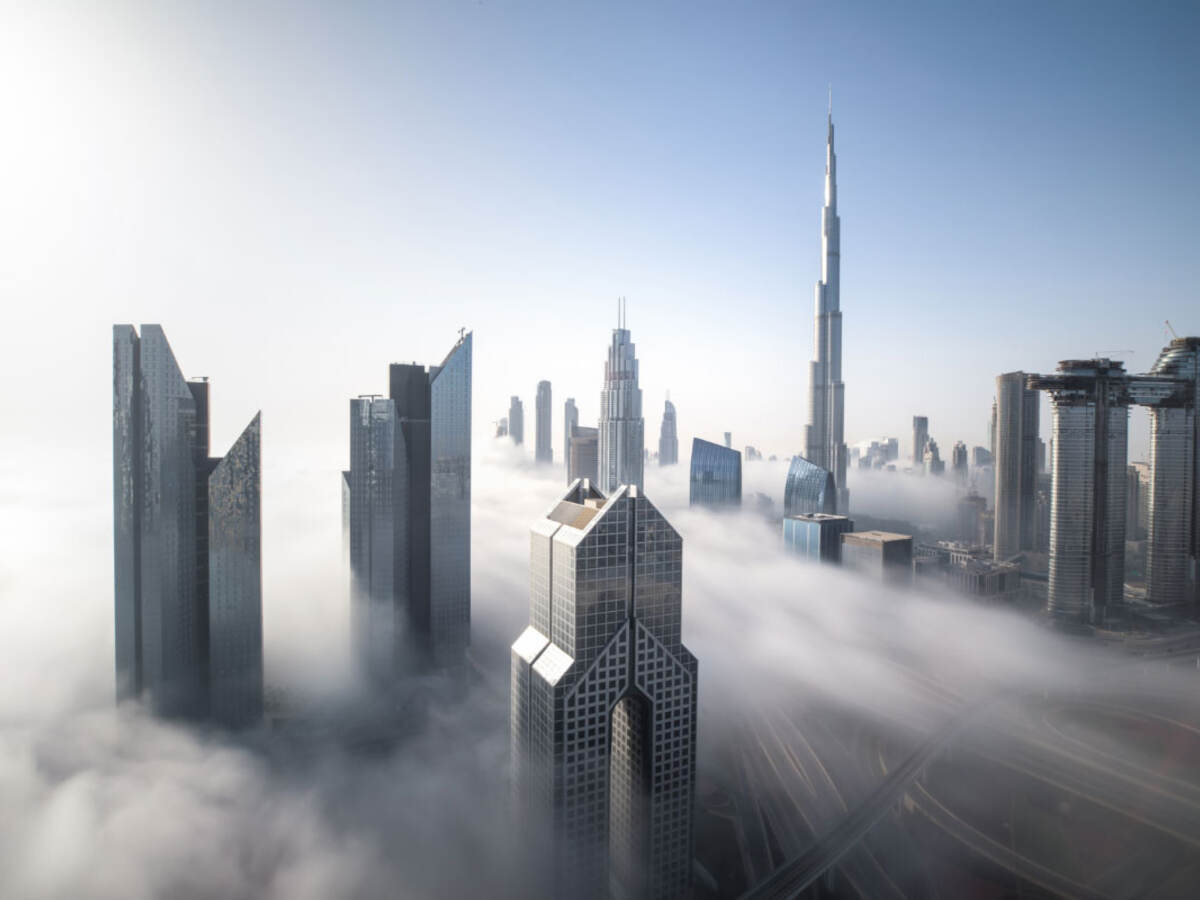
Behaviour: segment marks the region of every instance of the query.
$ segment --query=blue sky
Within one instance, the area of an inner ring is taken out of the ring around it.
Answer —
[[[909,434],[912,414],[927,414],[940,445],[983,443],[995,374],[1110,349],[1141,371],[1163,345],[1165,318],[1182,333],[1200,333],[1200,173],[1200,13],[1193,3],[439,3],[415,4],[31,4],[8,7],[0,34],[3,103],[15,141],[1,151],[0,290],[17,301],[4,364],[52,389],[84,389],[100,435],[107,415],[108,326],[115,321],[162,321],[187,372],[214,377],[214,444],[228,443],[257,407],[285,441],[342,464],[346,397],[382,389],[388,360],[439,361],[463,324],[476,330],[476,421],[500,417],[514,392],[531,408],[537,380],[552,379],[556,406],[573,394],[586,421],[597,415],[602,363],[618,295],[629,297],[629,321],[642,361],[648,442],[654,444],[666,390],[679,406],[682,435],[734,436],[781,455],[801,448],[819,234],[827,85],[833,84],[840,170],[847,439]],[[20,396],[3,401],[16,421],[33,422],[38,404]],[[40,352],[51,327],[63,359]],[[1136,416],[1133,457],[1144,442]]]

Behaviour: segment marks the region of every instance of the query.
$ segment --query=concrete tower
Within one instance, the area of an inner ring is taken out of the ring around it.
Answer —
[[[577,407],[574,398],[568,398],[564,405],[564,439],[562,447],[563,459],[565,465],[569,466],[570,454],[570,445],[572,430],[573,426],[578,426],[579,422],[579,416]],[[569,482],[574,479],[569,479],[568,484]]]
[[[697,661],[681,642],[682,539],[636,486],[621,486],[607,498],[581,479],[531,529],[530,622],[511,649],[510,732],[514,811],[527,846],[550,849],[550,858],[535,860],[552,897],[685,897],[692,869],[696,747]]]
[[[837,211],[836,176],[836,157],[834,147],[834,129],[830,104],[827,139],[827,163],[825,177],[825,200],[822,215],[822,275],[815,287],[814,331],[814,358],[810,364],[809,422],[805,431],[806,459],[833,474],[838,491],[838,511],[845,513],[848,508],[848,491],[846,487],[846,468],[847,452],[844,440],[844,386],[842,382],[842,314],[840,308],[840,218]]]
[[[638,383],[638,362],[629,330],[625,326],[624,300],[621,300],[618,327],[612,331],[612,340],[605,365],[605,384],[601,394],[598,449],[598,472],[601,491],[614,492],[622,484],[636,485],[640,489],[643,484],[644,460],[644,420],[642,414],[642,395]]]

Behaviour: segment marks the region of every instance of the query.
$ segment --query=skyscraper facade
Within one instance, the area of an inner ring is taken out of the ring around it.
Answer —
[[[799,456],[794,456],[791,461],[785,483],[784,504],[784,516],[823,514],[832,515],[837,513],[837,495],[835,482],[832,473]]]
[[[1019,371],[1000,375],[996,377],[995,496],[994,558],[999,561],[1008,560],[1020,552],[1033,550],[1035,545],[1036,517],[1035,493],[1038,469],[1039,425],[1039,396],[1037,391],[1027,388],[1027,374]]]
[[[968,450],[964,442],[957,441],[952,450],[952,467],[956,483],[961,487],[965,486],[968,480],[969,470]]]
[[[570,453],[567,462],[567,481],[568,485],[580,478],[587,478],[591,483],[596,483],[598,460],[598,428],[574,425],[569,439]]]
[[[116,692],[118,700],[146,698],[158,714],[213,718],[233,727],[251,724],[262,715],[260,419],[256,414],[224,459],[209,457],[208,381],[185,381],[160,325],[143,325],[140,337],[132,325],[113,326],[114,599]]]
[[[1123,602],[1126,453],[1129,403],[1128,378],[1121,362],[1104,359],[1062,361],[1054,375],[1029,375],[1027,381],[1029,388],[1049,391],[1052,402],[1053,437],[1048,612],[1065,625],[1104,625],[1109,609]]]
[[[924,416],[913,416],[913,423],[912,461],[914,471],[923,471],[925,448],[929,437],[928,418]]]
[[[564,425],[563,456],[564,463],[569,467],[570,453],[570,443],[572,428],[579,425],[579,416],[577,407],[573,398],[568,398],[564,405]]]
[[[676,410],[673,403],[667,398],[665,405],[660,433],[659,450],[659,466],[674,465],[678,463],[678,443]]]
[[[782,522],[784,548],[795,554],[815,561],[840,563],[842,534],[853,531],[854,522],[845,516],[817,513],[785,516]]]
[[[519,397],[515,395],[511,397],[509,414],[508,419],[508,432],[514,444],[519,445],[523,444],[523,404]]]
[[[742,457],[738,451],[694,437],[690,462],[690,505],[714,508],[739,507],[741,503],[742,489]]]
[[[514,810],[532,845],[551,847],[551,858],[538,864],[554,896],[597,897],[677,897],[687,890],[692,866],[696,746],[697,662],[681,641],[682,539],[636,486],[623,486],[607,497],[586,482],[579,482],[531,530],[530,624],[511,647],[510,733]]]
[[[538,383],[536,398],[536,427],[535,460],[540,463],[549,464],[553,462],[553,454],[551,442],[552,408],[552,393],[550,381],[543,380]]]
[[[599,486],[602,491],[613,492],[621,485],[635,485],[640,489],[643,484],[644,460],[644,420],[642,414],[642,394],[638,384],[638,362],[629,330],[625,328],[623,315],[618,327],[613,330],[605,368],[605,383],[601,394],[598,449],[599,457]]]
[[[465,333],[440,365],[394,364],[389,367],[389,398],[370,396],[351,401],[351,562],[356,643],[366,670],[382,680],[429,662],[443,667],[461,664],[470,638],[470,551],[472,334]]]
[[[1150,406],[1151,435],[1149,485],[1146,507],[1147,529],[1147,597],[1151,602],[1167,605],[1200,604],[1200,530],[1197,523],[1200,518],[1200,419],[1197,415],[1197,403],[1200,396],[1200,337],[1176,338],[1161,352],[1149,374],[1156,381],[1171,381],[1171,386],[1164,384],[1149,397],[1135,385],[1136,399]]]
[[[842,314],[840,308],[840,219],[837,209],[836,158],[834,147],[834,128],[830,109],[827,125],[827,159],[822,217],[822,260],[821,277],[815,287],[814,330],[814,357],[810,364],[809,422],[805,434],[805,458],[832,473],[838,492],[838,508],[844,512],[848,511],[848,492],[846,484],[847,453],[844,438],[844,386],[842,380]]]

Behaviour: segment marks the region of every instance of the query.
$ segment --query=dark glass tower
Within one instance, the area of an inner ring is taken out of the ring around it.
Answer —
[[[209,458],[207,381],[185,381],[160,325],[143,325],[141,337],[131,324],[114,326],[114,411],[113,418],[115,646],[117,700],[147,698],[157,714],[209,717],[234,727],[251,724],[262,716],[260,419],[257,414],[224,458]]]
[[[356,643],[362,660],[369,671],[385,679],[402,667],[419,669],[424,662],[452,666],[462,662],[469,639],[470,603],[470,441],[472,364],[472,335],[467,333],[458,342],[440,366],[395,363],[389,367],[389,398],[369,397],[351,401],[351,567],[353,575]]]
[[[784,516],[821,514],[832,515],[837,513],[836,499],[837,493],[832,473],[812,463],[800,456],[794,456],[791,461],[785,484]]]
[[[740,506],[742,489],[741,452],[700,439],[695,437],[692,448],[690,466],[690,505],[716,508]]]

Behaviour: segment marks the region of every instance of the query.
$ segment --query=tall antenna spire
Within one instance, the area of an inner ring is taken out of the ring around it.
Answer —
[[[831,118],[832,112],[832,84],[830,83],[828,87],[828,114]]]

